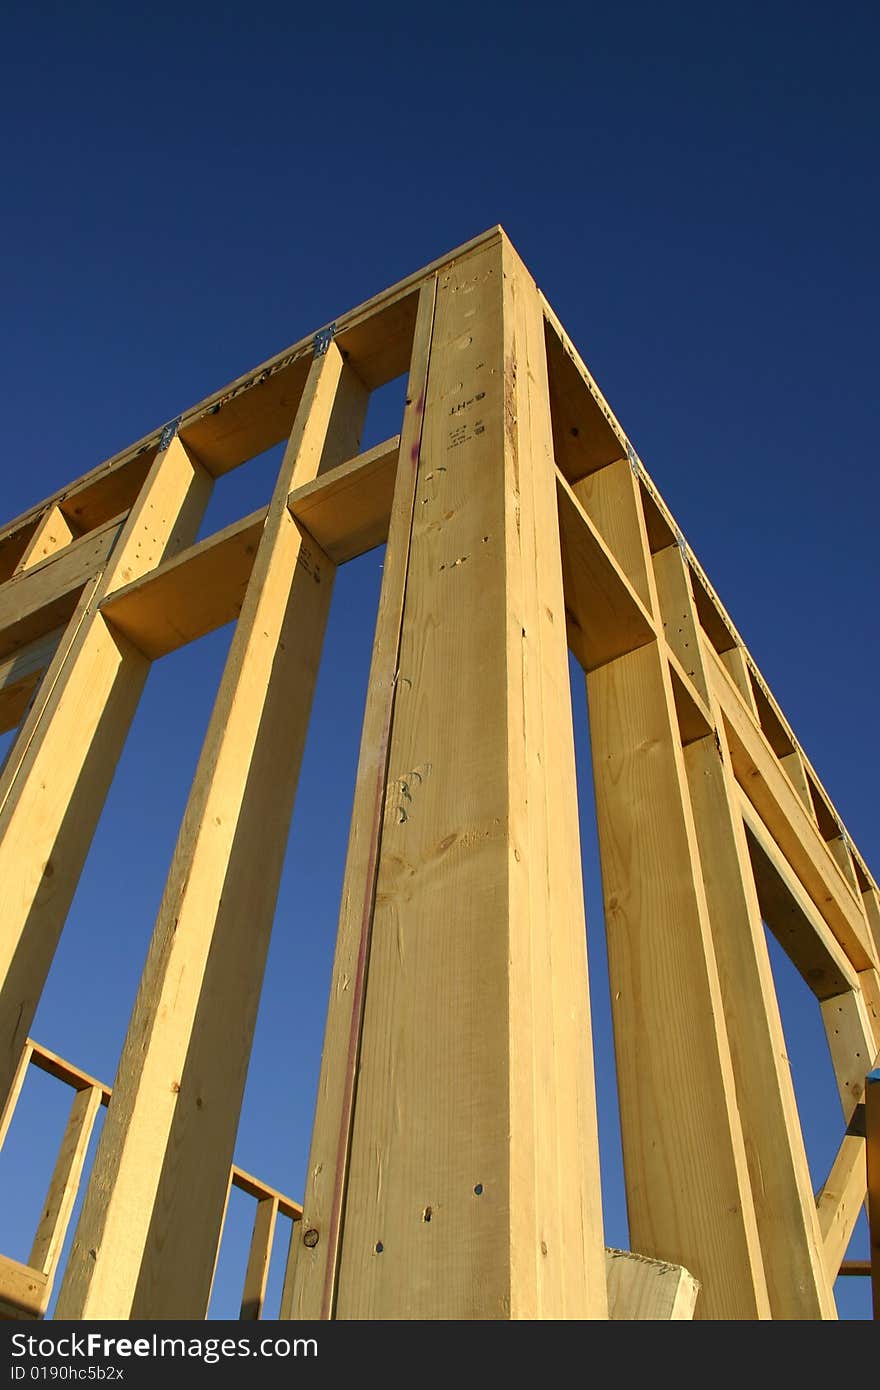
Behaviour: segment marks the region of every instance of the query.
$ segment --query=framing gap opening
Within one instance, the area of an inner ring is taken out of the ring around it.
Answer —
[[[585,906],[591,1012],[598,1120],[604,1236],[606,1246],[622,1249],[630,1249],[625,1189],[607,953],[606,929],[597,828],[585,676],[575,657],[569,653],[569,666],[577,776],[578,804]]]

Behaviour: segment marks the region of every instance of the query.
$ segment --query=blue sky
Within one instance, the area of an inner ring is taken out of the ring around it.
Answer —
[[[876,617],[878,224],[876,54],[880,28],[876,7],[749,2],[728,8],[692,4],[355,6],[344,0],[326,10],[269,2],[256,9],[220,6],[6,5],[0,107],[6,139],[2,200],[2,511],[9,519],[245,370],[491,224],[501,221],[587,360],[763,670],[867,861],[877,871]],[[340,570],[311,740],[304,767],[240,1137],[239,1161],[297,1197],[301,1194],[381,552]],[[229,637],[228,629],[156,665],[78,894],[34,1034],[110,1081]],[[817,1013],[785,962],[773,957],[817,1183],[835,1150],[842,1125]],[[627,1243],[618,1180],[601,943],[601,909],[584,776],[585,861],[611,1243]],[[221,481],[210,515],[212,529],[267,500],[277,453]],[[27,1210],[13,1211],[0,1200],[0,1249],[25,1259]],[[0,1175],[33,1173],[35,1209],[42,1195],[25,1137],[13,1135]],[[390,390],[369,421],[377,439],[394,431],[398,397]],[[218,1280],[218,1311],[233,1312],[234,1254]],[[852,1316],[867,1316],[867,1292],[850,1280],[841,1306]],[[586,772],[583,698],[577,687],[580,760]]]

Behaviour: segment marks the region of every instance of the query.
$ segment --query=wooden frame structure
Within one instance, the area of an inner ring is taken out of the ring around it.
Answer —
[[[876,883],[688,544],[566,333],[505,235],[496,227],[276,357],[56,494],[0,532],[0,728],[19,728],[0,777],[0,1056],[3,1094],[14,1102],[27,1066],[46,1058],[27,1035],[150,661],[231,620],[236,625],[165,889],[57,1305],[59,1318],[201,1318],[207,1309],[265,958],[336,566],[387,540],[303,1216],[294,1224],[281,1316],[297,1318],[608,1318],[692,1315],[714,1318],[834,1318],[833,1284],[867,1190],[864,1087],[880,1045],[880,901]],[[634,1263],[604,1249],[568,661],[569,648],[585,671],[601,855],[627,1202]],[[840,1152],[817,1198],[811,1188],[762,924],[768,925],[820,1002],[844,1111]],[[202,541],[195,538],[214,480],[287,438],[270,505]],[[93,1117],[110,1091],[55,1059],[77,1096],[59,1164],[50,1247],[57,1253]],[[369,392],[409,372],[400,435],[359,453]],[[251,1180],[259,1202],[252,1288],[281,1197]],[[25,1317],[45,1310],[44,1288],[15,1299],[6,1260],[2,1297]],[[620,1272],[637,1265],[670,1291],[662,1300]]]
[[[30,1067],[47,1073],[75,1091],[73,1101],[27,1265],[6,1257],[0,1258],[0,1317],[8,1319],[42,1318],[46,1313],[71,1216],[83,1175],[88,1150],[99,1109],[110,1104],[112,1089],[29,1038],[21,1055],[15,1081],[0,1117],[0,1147],[5,1139]],[[257,1201],[240,1310],[241,1320],[256,1320],[261,1317],[278,1216],[286,1217],[292,1225],[302,1219],[302,1208],[297,1203],[233,1164],[228,1174],[227,1195],[217,1239],[218,1254],[231,1188],[236,1187]]]

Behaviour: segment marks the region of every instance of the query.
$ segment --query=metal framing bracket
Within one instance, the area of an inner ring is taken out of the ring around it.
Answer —
[[[317,357],[323,356],[327,351],[336,334],[336,323],[334,322],[315,333],[313,343],[314,356]]]
[[[181,417],[177,418],[169,422],[164,426],[160,435],[158,448],[160,452],[165,451],[170,445],[172,441],[177,434],[179,428]]]

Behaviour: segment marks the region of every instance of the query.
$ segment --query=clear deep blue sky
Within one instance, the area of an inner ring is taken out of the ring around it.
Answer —
[[[501,221],[574,338],[730,611],[875,874],[880,860],[877,820],[877,403],[878,220],[876,58],[880,28],[876,6],[646,4],[365,6],[340,1],[327,9],[269,2],[259,7],[73,5],[5,6],[0,101],[6,142],[2,191],[2,520],[18,513],[270,355],[493,223]],[[239,1143],[238,1162],[295,1196],[301,1196],[381,553],[341,570],[295,820]],[[107,807],[34,1032],[41,1041],[111,1081],[228,637],[228,629],[157,665]],[[815,1007],[776,952],[788,1040],[817,1186],[832,1158],[843,1126]],[[585,858],[610,1243],[628,1243],[617,1170],[599,893],[584,776]],[[46,1127],[36,1111],[51,1083],[33,1087],[0,1172],[28,1197],[0,1193],[0,1250],[25,1259],[46,1173],[27,1148]],[[267,500],[278,454],[220,482],[209,530]],[[232,1316],[247,1209],[234,1204],[213,1311]],[[850,1317],[868,1315],[867,1291],[851,1279],[841,1305]],[[370,420],[377,440],[397,428],[391,401]]]

